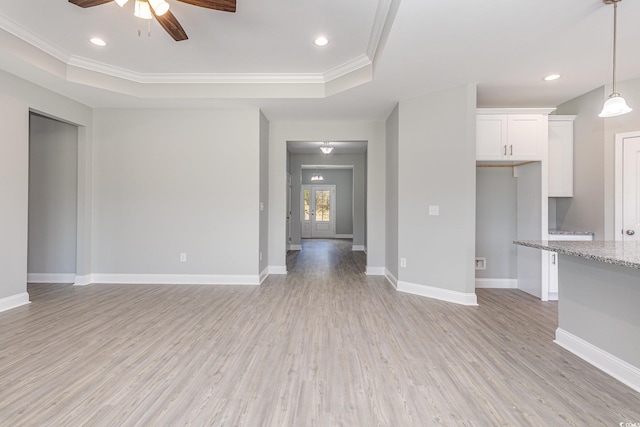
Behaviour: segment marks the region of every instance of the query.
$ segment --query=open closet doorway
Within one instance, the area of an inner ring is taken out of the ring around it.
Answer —
[[[74,283],[76,276],[77,244],[78,176],[78,127],[32,112],[30,116],[29,135],[29,193],[27,282],[32,283]]]

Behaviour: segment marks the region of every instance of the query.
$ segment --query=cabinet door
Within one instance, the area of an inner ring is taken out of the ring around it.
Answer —
[[[549,180],[548,197],[573,197],[573,120],[549,120],[548,159],[548,168]]]
[[[549,260],[549,282],[548,300],[558,300],[558,254],[555,252],[548,252]]]
[[[506,159],[507,133],[507,115],[476,115],[476,160],[502,160]]]
[[[507,137],[508,145],[507,150],[510,160],[542,160],[541,139],[541,131],[543,119],[541,115],[508,115]]]

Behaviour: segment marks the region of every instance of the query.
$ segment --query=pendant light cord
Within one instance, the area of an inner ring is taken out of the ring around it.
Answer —
[[[614,20],[613,43],[613,83],[612,92],[617,95],[616,86],[616,56],[617,34],[617,4],[619,0],[613,0],[614,12]]]

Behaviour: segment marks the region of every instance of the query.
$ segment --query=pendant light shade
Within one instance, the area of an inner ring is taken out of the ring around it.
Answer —
[[[599,117],[613,117],[625,114],[631,112],[632,108],[628,106],[625,100],[616,90],[616,53],[617,31],[617,3],[622,0],[602,0],[606,4],[613,4],[614,8],[613,48],[613,76],[612,91],[605,103]]]
[[[625,114],[631,112],[632,108],[628,106],[624,98],[616,93],[612,93],[609,97],[605,102],[602,110],[599,116],[604,118],[609,117],[613,117]]]
[[[316,167],[316,172],[313,173],[310,179],[312,181],[323,181],[324,179],[324,178],[320,173]]]
[[[115,0],[116,3],[121,7],[122,7],[129,1],[127,0]]]

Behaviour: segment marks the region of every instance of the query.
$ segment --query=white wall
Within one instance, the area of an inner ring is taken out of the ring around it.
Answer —
[[[513,176],[511,167],[478,167],[476,171],[476,180],[477,184],[476,195],[476,257],[486,257],[486,270],[476,270],[476,278],[507,279],[517,279],[517,249],[513,242],[516,238],[516,214],[517,181]]]
[[[475,304],[475,275],[474,267],[475,245],[475,197],[476,187],[475,132],[476,90],[473,84],[399,102],[399,175],[398,252],[400,258],[406,258],[408,267],[399,269],[398,289],[467,304]],[[428,216],[430,205],[439,206],[440,216]]]
[[[124,109],[96,109],[95,113],[94,218],[94,273],[101,275],[190,275],[259,277],[260,198],[260,114],[258,110]],[[187,262],[180,262],[179,253],[187,253]]]
[[[28,242],[28,281],[74,283],[76,268],[77,222],[77,180],[78,158],[78,131],[76,126],[65,123],[35,114],[30,114],[29,156],[29,219]]]
[[[79,146],[78,219],[78,272],[84,272],[91,268],[90,179],[90,167],[92,112],[88,107],[6,73],[0,71],[0,113],[3,136],[0,140],[0,197],[2,204],[0,211],[0,270],[2,274],[0,281],[0,310],[11,307],[11,302],[26,302],[27,255],[28,195],[28,159],[29,113],[30,109],[62,120],[84,126],[79,132],[78,141]]]
[[[398,105],[396,107],[386,121],[386,225],[386,250],[385,259],[386,273],[391,281],[396,285],[398,274],[398,193],[399,187],[398,178],[399,112]]]
[[[269,214],[269,258],[272,269],[278,271],[285,271],[286,239],[286,197],[287,141],[364,140],[368,141],[367,164],[367,180],[366,185],[369,190],[367,198],[367,269],[370,274],[382,274],[384,270],[385,214],[385,181],[384,177],[385,163],[385,141],[384,122],[353,121],[347,122],[333,121],[301,122],[273,121],[270,124],[270,173],[269,180],[271,204]]]

